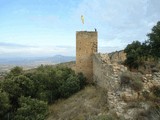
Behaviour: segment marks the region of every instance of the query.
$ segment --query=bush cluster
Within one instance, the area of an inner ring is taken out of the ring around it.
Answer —
[[[0,84],[0,104],[1,102],[0,107],[0,117],[2,120],[5,119],[9,119],[22,120],[27,119],[34,120],[38,119],[39,120],[44,120],[47,115],[48,104],[52,103],[56,100],[60,98],[66,98],[83,88],[86,83],[86,79],[83,75],[81,72],[77,76],[74,71],[69,68],[62,67],[58,66],[57,67],[49,66],[44,66],[42,65],[36,69],[27,71],[23,71],[23,69],[19,67],[17,67],[13,68],[5,77],[5,81],[4,79]]]
[[[120,84],[121,88],[126,87],[131,87],[134,91],[138,92],[142,90],[143,86],[143,81],[142,83],[141,76],[140,75],[136,75],[130,72],[126,72],[122,73],[122,75],[120,77]]]
[[[148,40],[146,40],[146,41],[142,43],[138,41],[134,41],[130,44],[128,44],[126,48],[125,47],[124,51],[126,54],[126,58],[125,63],[131,70],[131,68],[135,68],[137,69],[147,61],[152,62],[158,62],[160,58],[160,52],[159,54],[160,48],[160,20],[152,29],[151,33],[148,34],[147,37],[148,35]]]
[[[152,86],[150,89],[150,93],[149,91],[145,91],[144,90],[143,95],[145,99],[146,100],[147,100],[150,106],[149,108],[137,114],[136,119],[139,120],[144,120],[142,119],[147,120],[159,120],[160,118],[160,86],[158,85],[156,86]]]

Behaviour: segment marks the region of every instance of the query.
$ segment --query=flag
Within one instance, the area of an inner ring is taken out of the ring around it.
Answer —
[[[82,24],[84,24],[84,16],[82,14],[81,17]]]

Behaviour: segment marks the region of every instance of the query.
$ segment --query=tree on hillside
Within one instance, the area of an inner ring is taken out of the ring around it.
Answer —
[[[16,76],[22,74],[23,70],[23,68],[21,67],[15,66],[17,67],[12,68],[10,72],[11,73]]]
[[[12,68],[10,72],[7,74],[6,78],[12,78],[16,76],[22,75],[23,71],[23,68],[21,67],[15,66],[17,67]]]
[[[156,25],[152,28],[152,32],[147,35],[149,38],[149,44],[151,48],[151,53],[154,58],[160,58],[160,21],[156,23],[158,24]]]
[[[47,118],[48,110],[48,106],[46,102],[35,99],[31,99],[30,97],[23,97],[23,96],[19,98],[19,101],[20,107],[17,109],[16,114],[14,117],[15,120],[45,120],[46,116]]]
[[[141,59],[145,61],[149,58],[153,57],[151,56],[151,52],[150,48],[151,50],[148,39],[147,41],[146,41],[143,43],[141,45],[142,54]]]
[[[126,65],[130,68],[137,68],[141,65],[143,65],[141,64],[146,62],[144,61],[152,61],[152,59],[155,63],[159,58],[160,60],[160,51],[159,53],[160,49],[160,21],[152,28],[152,32],[147,35],[149,39],[146,41],[142,43],[141,43],[138,41],[133,41],[132,44],[127,45],[127,46],[124,51],[126,54],[126,58],[127,58],[125,62]]]
[[[126,58],[125,64],[129,66],[129,68],[138,68],[139,66],[140,61],[141,63],[141,59],[140,59],[143,53],[142,50],[141,43],[138,41],[133,41],[132,44],[128,44],[126,48],[125,47],[124,51],[127,55],[126,54],[127,60]]]
[[[10,107],[8,95],[6,92],[2,92],[2,90],[0,90],[0,118],[3,119],[9,110]]]
[[[9,119],[24,120],[44,120],[47,114],[47,103],[52,103],[56,100],[60,98],[66,98],[83,88],[86,84],[86,79],[83,75],[82,73],[81,73],[77,75],[75,73],[72,69],[64,67],[61,67],[45,66],[42,65],[36,69],[33,70],[23,71],[22,68],[18,67],[13,68],[8,74],[3,81],[0,82],[0,118],[5,117],[4,119],[9,116],[8,120]]]
[[[74,93],[75,93],[80,90],[80,82],[78,78],[74,75],[70,75],[70,78],[69,76],[65,82],[63,82],[63,84],[59,87],[59,91],[62,98],[66,98],[70,96]]]
[[[2,86],[1,86],[3,91],[7,92],[10,100],[10,103],[15,107],[12,109],[16,109],[18,106],[18,98],[21,96],[32,96],[34,87],[33,88],[33,84],[32,80],[31,80],[28,78],[22,75],[18,76],[17,76],[11,79],[7,79],[2,82]]]

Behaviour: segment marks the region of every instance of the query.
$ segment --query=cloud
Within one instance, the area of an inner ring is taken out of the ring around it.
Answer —
[[[160,18],[160,0],[96,0],[87,0],[75,1],[71,0],[62,3],[58,0],[47,0],[47,2],[43,0],[38,0],[40,1],[25,2],[20,3],[14,2],[11,4],[6,3],[6,7],[0,8],[2,12],[1,30],[0,41],[10,41],[23,43],[25,44],[20,44],[8,43],[0,42],[0,54],[5,53],[8,55],[9,53],[27,55],[25,54],[40,55],[62,54],[67,55],[75,55],[75,31],[80,30],[94,30],[96,27],[98,31],[98,43],[100,52],[110,52],[122,49],[128,44],[134,40],[138,40],[143,41],[147,39],[146,34],[150,32],[152,28]],[[85,24],[82,26],[80,19],[80,17],[83,13],[85,20]],[[8,18],[10,11],[13,11],[13,16],[9,18],[16,18],[12,20]],[[37,46],[24,45],[26,44],[34,44]],[[22,9],[22,7],[22,3],[24,5]]]
[[[16,44],[10,43],[2,43],[1,41],[0,46],[0,56],[9,56],[20,57],[33,56],[31,57],[36,56],[51,56],[59,54],[69,56],[74,56],[76,55],[75,51],[76,53],[76,47],[74,46],[29,46]],[[104,46],[99,46],[98,48],[98,52],[106,53],[106,52],[108,53],[114,51],[115,49],[120,50],[123,48],[118,46],[119,45],[112,46],[112,44],[114,44],[114,40],[113,43],[110,42],[107,43],[107,47],[106,45]]]
[[[10,43],[4,43],[0,42],[0,55],[5,56],[13,55],[18,56],[50,56],[58,54],[65,55],[70,55],[75,56],[75,47],[69,46],[29,46],[16,44]]]
[[[79,16],[84,13],[85,19],[85,27],[92,28],[96,27],[99,33],[99,40],[105,40],[102,42],[106,42],[116,40],[119,47],[123,46],[124,42],[126,44],[130,43],[134,40],[138,40],[143,41],[146,39],[146,34],[151,31],[150,30],[156,23],[160,18],[160,14],[159,16],[160,10],[160,1],[158,0],[141,0],[143,1],[137,0],[118,0],[120,1],[114,0],[83,0],[83,1],[77,8],[76,12],[77,16]]]
[[[26,45],[13,43],[1,42],[0,43],[0,47],[11,48],[25,48],[34,47],[32,46]]]

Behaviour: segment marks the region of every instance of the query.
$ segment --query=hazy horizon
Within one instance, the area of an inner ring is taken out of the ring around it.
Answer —
[[[1,15],[0,24],[0,58],[5,57],[37,57],[57,55],[75,56],[76,48],[76,31],[86,30],[89,31],[94,31],[94,28],[96,28],[98,32],[98,52],[110,52],[123,49],[130,43],[135,40],[143,41],[147,39],[146,34],[150,32],[152,27],[160,20],[160,0],[145,0],[141,1],[137,0],[123,0],[119,1],[115,0],[63,0],[0,0],[0,17]],[[84,17],[84,25],[82,24],[80,18],[82,14]]]

